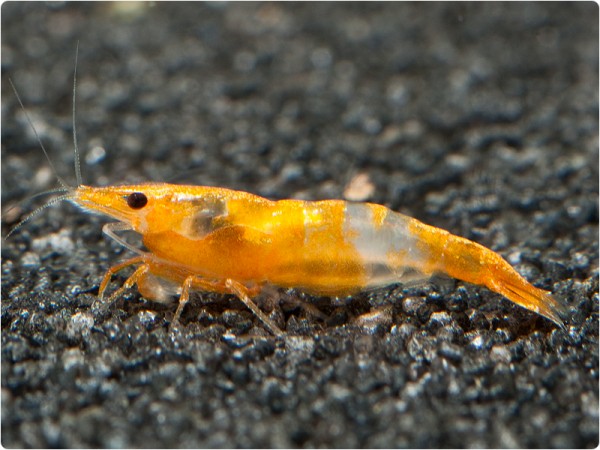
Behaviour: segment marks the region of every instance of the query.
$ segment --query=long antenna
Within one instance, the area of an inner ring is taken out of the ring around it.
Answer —
[[[11,86],[30,126],[34,133],[39,144],[42,149],[45,156],[53,172],[61,186],[67,191],[72,191],[71,186],[62,179],[59,175],[47,152],[37,131],[28,113],[23,104],[23,103],[11,78],[9,77],[8,79]]]
[[[43,205],[36,209],[19,222],[7,233],[6,238],[7,239],[16,231],[19,229],[27,222],[37,215],[46,208],[59,202],[73,198],[73,192],[56,197],[51,199]]]
[[[80,159],[77,141],[76,124],[76,95],[77,73],[78,57],[79,41],[77,41],[75,60],[74,76],[73,81],[73,90],[72,111],[73,131],[74,153],[74,159],[77,187],[82,186],[82,180],[80,163]]]

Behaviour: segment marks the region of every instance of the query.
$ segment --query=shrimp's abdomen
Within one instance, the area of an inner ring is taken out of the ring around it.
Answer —
[[[280,250],[274,255],[276,263],[272,271],[267,275],[268,282],[280,286],[298,288],[315,295],[341,296],[353,294],[361,290],[367,283],[370,275],[359,250],[349,238],[345,225],[347,218],[347,202],[334,200],[311,202],[291,200],[276,201],[275,209],[281,212],[273,223],[274,227],[273,239],[274,247]]]
[[[281,224],[277,234],[281,236],[297,236],[280,244],[287,250],[281,256],[279,267],[271,272],[270,280],[273,284],[300,288],[312,294],[336,296],[349,295],[364,289],[385,286],[390,284],[428,278],[432,274],[423,272],[424,255],[418,247],[417,237],[409,231],[410,218],[379,205],[332,200],[315,202],[298,202],[288,200],[277,203],[284,208],[293,207],[299,215],[296,220]]]
[[[450,233],[442,229],[427,225],[413,218],[397,213],[379,205],[363,203],[344,203],[343,234],[345,242],[351,244],[363,266],[365,279],[362,286],[366,288],[382,286],[398,282],[426,280],[434,273],[444,273],[454,278],[471,283],[485,286],[491,290],[504,296],[513,302],[529,310],[542,315],[564,328],[564,324],[561,318],[566,316],[566,308],[547,291],[535,287],[526,280],[505,260],[497,253],[477,243]]]
[[[438,228],[426,225],[413,219],[411,230],[419,239],[419,245],[423,252],[427,252],[430,256],[427,265],[431,270],[440,271],[460,280],[487,287],[491,290],[504,296],[513,302],[529,310],[537,313],[551,320],[560,326],[565,327],[561,317],[566,316],[566,308],[547,291],[535,287],[526,280],[503,258],[493,251],[481,245]]]

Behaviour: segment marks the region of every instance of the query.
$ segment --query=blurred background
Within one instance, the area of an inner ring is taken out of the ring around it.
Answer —
[[[166,327],[172,311],[144,301],[134,293],[105,314],[91,307],[103,271],[129,254],[100,235],[104,218],[87,215],[69,206],[50,207],[2,244],[2,444],[7,447],[185,447],[595,447],[598,441],[598,6],[594,3],[264,3],[10,2],[2,4],[2,203],[4,236],[33,206],[22,200],[57,184],[7,80],[11,77],[60,175],[74,184],[71,104],[77,42],[77,128],[84,184],[103,185],[152,180],[231,187],[273,198],[340,199],[376,202],[486,245],[505,256],[529,281],[554,292],[570,306],[573,317],[565,331],[489,292],[469,285],[434,285],[406,291],[398,287],[359,296],[347,305],[321,300],[317,304],[333,320],[325,324],[298,307],[283,311],[289,336],[281,342],[230,336],[261,333],[261,326],[235,300],[203,295],[218,305],[187,307],[183,329],[171,335]],[[362,320],[371,312],[377,321]]]

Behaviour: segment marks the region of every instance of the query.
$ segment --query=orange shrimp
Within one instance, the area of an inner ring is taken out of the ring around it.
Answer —
[[[375,204],[329,200],[312,202],[296,200],[273,201],[248,193],[221,188],[152,183],[123,186],[91,187],[83,185],[76,156],[77,187],[70,187],[59,177],[64,194],[48,203],[68,200],[85,209],[105,214],[119,221],[104,225],[103,232],[135,253],[134,257],[109,269],[98,287],[101,300],[113,274],[129,266],[138,266],[112,299],[124,289],[137,285],[139,292],[148,299],[165,302],[178,295],[179,303],[173,321],[178,321],[193,289],[236,295],[275,336],[283,333],[252,301],[265,285],[297,288],[314,295],[347,296],[363,290],[407,281],[426,279],[438,271],[467,282],[485,286],[523,307],[547,318],[563,328],[567,309],[548,292],[533,286],[515,271],[500,255],[481,245]],[[147,252],[133,247],[116,233],[130,229],[140,234]]]
[[[112,274],[130,265],[139,265],[125,283],[125,288],[137,284],[141,294],[149,299],[164,301],[173,294],[180,294],[175,320],[179,317],[192,289],[235,294],[253,311],[275,335],[282,331],[261,312],[251,299],[266,285],[298,288],[310,294],[332,296],[348,296],[363,290],[411,280],[425,279],[438,272],[472,283],[486,286],[521,306],[544,316],[562,327],[565,308],[547,292],[528,283],[498,254],[476,243],[375,204],[328,200],[315,202],[296,200],[271,201],[253,194],[221,188],[150,183],[126,186],[92,187],[80,185],[66,196],[78,205],[111,216],[120,222],[104,225],[103,231],[139,255],[108,270],[100,286],[101,298]],[[141,235],[147,252],[132,248],[114,233],[123,230],[133,230]]]

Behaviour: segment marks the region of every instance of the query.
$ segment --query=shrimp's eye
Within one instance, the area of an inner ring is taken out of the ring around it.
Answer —
[[[129,207],[133,209],[140,209],[147,205],[148,200],[145,194],[138,192],[134,192],[126,197],[126,200]]]

